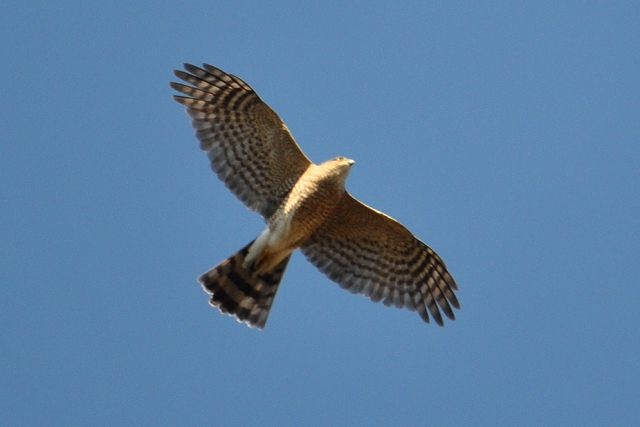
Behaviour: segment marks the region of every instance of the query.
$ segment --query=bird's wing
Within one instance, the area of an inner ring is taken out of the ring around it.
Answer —
[[[229,189],[251,209],[258,212],[268,219],[272,215],[298,179],[311,163],[301,150],[280,118],[256,93],[249,85],[239,78],[205,63],[202,68],[189,64],[184,64],[186,71],[174,70],[175,75],[190,85],[172,82],[171,87],[187,96],[174,95],[174,99],[185,106],[190,117],[202,150],[208,153],[212,168]]]
[[[454,292],[458,288],[441,258],[429,247],[417,238],[404,226],[390,217],[362,203],[346,192],[334,213],[302,246],[301,250],[310,262],[331,279],[352,293],[365,295],[375,302],[382,300],[384,304],[416,310],[425,322],[429,322],[428,311],[439,325],[443,324],[440,309],[450,320],[455,318],[452,308],[461,308]]]

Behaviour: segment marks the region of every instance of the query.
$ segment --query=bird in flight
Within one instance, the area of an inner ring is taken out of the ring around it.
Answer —
[[[174,95],[175,100],[185,106],[203,151],[207,153],[213,170],[229,189],[251,209],[261,214],[267,222],[265,230],[256,238],[236,253],[200,276],[198,280],[210,297],[210,304],[251,327],[264,328],[279,285],[293,251],[299,248],[309,261],[332,280],[352,293],[365,295],[372,301],[416,311],[427,324],[432,316],[438,325],[444,325],[441,311],[451,320],[455,319],[453,308],[459,309],[460,305],[454,292],[458,287],[441,258],[429,247],[393,218],[362,203],[345,190],[345,182],[354,161],[340,156],[316,165],[306,157],[281,119],[257,94],[248,84],[238,77],[207,64],[200,67],[184,63],[185,71],[175,70],[175,75],[188,84],[170,82],[171,87],[183,95]]]

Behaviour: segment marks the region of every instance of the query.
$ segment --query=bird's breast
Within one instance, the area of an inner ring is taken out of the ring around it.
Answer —
[[[296,183],[280,208],[272,218],[270,222],[270,227],[274,235],[285,237],[289,244],[298,247],[331,215],[344,193],[344,188],[331,182],[320,174],[311,172],[302,175]]]

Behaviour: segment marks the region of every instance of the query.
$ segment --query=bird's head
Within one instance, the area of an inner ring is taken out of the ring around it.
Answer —
[[[318,166],[327,177],[331,180],[339,181],[343,187],[351,167],[355,162],[351,159],[344,157],[336,157],[336,158],[326,161]]]

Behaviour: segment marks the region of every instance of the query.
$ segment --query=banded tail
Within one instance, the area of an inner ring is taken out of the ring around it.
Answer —
[[[245,268],[244,261],[254,240],[242,249],[210,270],[201,275],[198,279],[204,290],[211,295],[210,304],[219,309],[221,313],[232,315],[240,322],[246,322],[248,326],[263,329],[266,322],[279,285],[290,258],[291,253],[269,272],[262,274],[257,274],[253,265]]]

